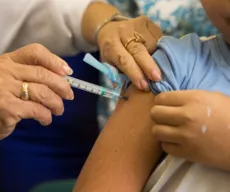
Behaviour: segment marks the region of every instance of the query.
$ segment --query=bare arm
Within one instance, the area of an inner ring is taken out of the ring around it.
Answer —
[[[151,134],[151,130],[152,122],[150,116],[150,109],[154,103],[154,95],[151,93],[146,93],[138,91],[133,87],[130,87],[127,93],[129,97],[129,101],[121,101],[99,137],[80,175],[74,190],[76,192],[116,192],[140,192],[143,188],[154,167],[159,159],[162,153],[159,143],[155,140]]]

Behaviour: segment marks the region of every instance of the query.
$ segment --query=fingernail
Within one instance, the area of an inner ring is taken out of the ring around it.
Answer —
[[[68,75],[72,75],[73,74],[73,70],[66,64],[63,64],[63,68],[64,72]]]
[[[141,80],[140,85],[141,85],[141,89],[147,92],[150,90],[149,87],[149,86],[146,80]]]
[[[48,126],[50,124],[46,122],[41,122],[39,123],[43,126]]]
[[[72,89],[71,89],[68,99],[69,100],[73,100],[74,98],[74,93]]]
[[[62,110],[56,110],[54,114],[57,116],[59,116],[63,115],[64,111],[64,107]]]
[[[151,80],[156,81],[160,81],[161,79],[161,75],[159,70],[158,69],[154,69],[153,71],[152,69],[151,76]]]

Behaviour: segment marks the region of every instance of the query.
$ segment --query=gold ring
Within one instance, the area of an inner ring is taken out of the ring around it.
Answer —
[[[22,83],[20,98],[23,100],[29,100],[29,95],[28,88],[29,84],[25,82]]]
[[[134,32],[134,37],[130,38],[125,44],[125,48],[127,49],[127,47],[129,44],[130,43],[133,41],[135,41],[135,42],[144,44],[145,42],[145,40],[142,35],[137,32]]]

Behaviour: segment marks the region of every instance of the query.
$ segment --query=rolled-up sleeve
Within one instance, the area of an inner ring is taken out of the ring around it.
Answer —
[[[205,76],[207,76],[207,72],[210,71],[210,67],[207,64],[210,59],[210,47],[206,46],[205,48],[199,37],[195,34],[190,34],[180,39],[171,37],[164,37],[159,40],[157,44],[157,50],[152,56],[155,61],[160,69],[162,74],[162,81],[155,82],[148,80],[150,88],[154,95],[157,95],[163,92],[182,90],[194,89],[201,88],[199,87]],[[126,88],[130,84],[130,80],[128,80]],[[212,77],[213,74],[210,75],[209,82]]]
[[[0,3],[0,21],[1,25],[0,32],[1,41],[0,48],[0,53],[11,51],[31,43],[39,43],[45,46],[53,52],[61,56],[72,55],[80,51],[96,51],[96,47],[88,44],[83,38],[81,32],[81,23],[83,15],[88,6],[93,0],[21,0],[17,1],[13,0],[2,0]],[[97,0],[100,1],[104,0]]]
[[[163,76],[161,81],[155,82],[149,81],[150,87],[153,93],[156,95],[162,92],[181,90],[193,89],[196,87],[193,81],[196,79],[198,81],[202,79],[202,75],[194,73],[195,66],[198,66],[200,70],[204,66],[204,62],[199,65],[197,63],[197,55],[202,53],[202,44],[199,38],[196,34],[190,34],[180,39],[169,37],[164,37],[158,42],[157,49],[158,49],[153,55],[153,57],[156,62],[161,70]]]

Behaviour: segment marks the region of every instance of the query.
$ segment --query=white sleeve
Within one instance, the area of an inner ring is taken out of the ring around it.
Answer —
[[[0,36],[1,40],[0,47],[0,54],[6,52],[11,51],[31,43],[40,43],[56,54],[64,56],[75,54],[80,51],[95,51],[97,48],[86,43],[81,34],[81,23],[84,12],[89,4],[94,0],[0,0]]]

